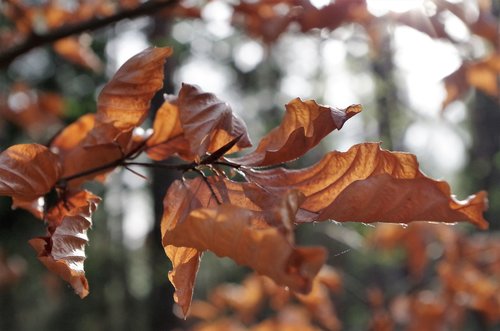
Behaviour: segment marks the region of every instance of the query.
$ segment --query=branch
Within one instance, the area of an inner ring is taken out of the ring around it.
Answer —
[[[73,35],[81,34],[86,31],[93,31],[124,19],[127,18],[134,18],[150,14],[167,7],[177,4],[178,0],[159,0],[157,1],[151,0],[132,9],[127,9],[110,16],[99,18],[94,18],[80,23],[65,25],[57,29],[42,34],[38,34],[34,32],[27,37],[23,42],[8,49],[4,52],[0,53],[0,68],[5,67],[13,61],[17,57],[37,47],[54,42],[60,39]]]

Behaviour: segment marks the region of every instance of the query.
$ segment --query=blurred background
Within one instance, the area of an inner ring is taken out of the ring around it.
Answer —
[[[431,177],[448,181],[460,200],[480,190],[488,190],[490,206],[486,214],[491,229],[480,233],[467,226],[413,225],[409,227],[339,223],[317,224],[298,228],[298,245],[324,245],[331,254],[328,262],[339,276],[340,285],[328,297],[337,325],[310,317],[311,328],[335,330],[500,330],[500,129],[499,75],[500,71],[499,0],[291,0],[137,1],[131,0],[71,1],[4,0],[0,2],[0,150],[24,142],[47,143],[57,131],[83,114],[95,111],[96,98],[101,88],[127,59],[150,46],[172,46],[175,54],[166,63],[165,90],[175,95],[183,82],[198,85],[222,99],[246,122],[254,144],[281,120],[286,102],[298,97],[341,108],[360,102],[365,110],[327,138],[293,167],[314,164],[327,150],[346,150],[355,143],[379,140],[384,148],[417,154],[422,170]],[[149,182],[129,172],[116,171],[104,186],[96,184],[91,188],[104,198],[93,220],[85,266],[92,293],[82,301],[65,282],[45,270],[26,241],[45,232],[44,224],[22,210],[11,210],[9,197],[0,198],[0,330],[128,330],[225,329],[210,323],[224,316],[226,330],[245,330],[265,319],[286,319],[284,306],[259,303],[259,310],[243,319],[237,304],[213,300],[213,292],[221,283],[230,282],[242,293],[249,270],[208,253],[203,257],[194,296],[205,303],[205,314],[198,309],[185,321],[177,316],[167,275],[170,265],[162,249],[159,227],[163,194],[175,174],[155,170],[148,174]],[[12,50],[37,41],[32,34],[45,35],[96,19],[115,16],[126,11],[126,17],[66,38],[32,47],[9,58]],[[162,3],[156,10],[139,11],[152,2]]]

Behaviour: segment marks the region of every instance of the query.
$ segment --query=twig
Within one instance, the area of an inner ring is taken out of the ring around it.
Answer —
[[[161,0],[155,1],[151,0],[140,5],[135,8],[124,10],[110,16],[99,18],[95,18],[76,24],[65,25],[57,29],[42,34],[38,34],[34,32],[27,37],[23,42],[8,49],[0,54],[0,67],[5,67],[13,61],[17,57],[37,47],[54,42],[58,40],[72,35],[76,35],[88,31],[93,31],[124,19],[127,18],[134,18],[150,14],[167,7],[175,5],[178,1],[176,0]]]

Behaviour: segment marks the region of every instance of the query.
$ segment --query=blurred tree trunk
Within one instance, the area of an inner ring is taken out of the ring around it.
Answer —
[[[471,189],[476,190],[482,189],[488,191],[490,204],[489,209],[484,216],[490,221],[490,229],[500,230],[500,202],[500,188],[498,184],[500,183],[500,132],[499,128],[500,120],[500,105],[498,99],[489,96],[477,91],[470,117],[471,122],[472,144],[469,154],[470,156],[470,163],[466,171],[467,175],[470,179]]]
[[[155,331],[162,331],[171,330],[179,325],[179,320],[173,313],[174,304],[173,299],[173,288],[167,277],[168,271],[171,270],[171,265],[163,249],[160,226],[163,212],[163,199],[168,188],[175,179],[179,178],[179,174],[175,172],[163,169],[154,169],[152,175],[152,193],[154,201],[154,226],[149,236],[147,243],[149,247],[151,259],[152,279],[152,287],[149,302],[149,312],[150,330]],[[152,30],[149,36],[150,40],[160,39],[165,37],[171,35],[171,24],[163,18],[157,16],[154,21]],[[165,67],[164,86],[163,90],[168,93],[174,93],[175,89],[171,78],[176,66],[174,58],[169,58],[166,62]],[[162,104],[164,100],[163,95],[161,94],[155,96],[152,102],[152,108],[156,111]]]
[[[395,121],[393,120],[399,111],[398,102],[398,96],[394,73],[395,71],[393,57],[394,54],[392,37],[392,25],[388,22],[382,22],[379,28],[384,30],[379,33],[380,37],[378,45],[375,45],[375,55],[372,60],[372,71],[375,79],[376,87],[375,97],[376,101],[376,110],[378,130],[378,136],[381,141],[384,148],[393,150],[395,141],[393,135]]]

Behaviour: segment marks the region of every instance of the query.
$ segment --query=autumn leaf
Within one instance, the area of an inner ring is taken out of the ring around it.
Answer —
[[[13,85],[6,95],[0,94],[0,115],[4,118],[25,130],[32,137],[36,138],[46,133],[49,128],[57,128],[62,124],[59,118],[63,115],[64,109],[64,104],[63,99],[59,94],[45,91],[37,91],[21,81]]]
[[[161,160],[175,153],[184,158],[190,160],[199,159],[208,152],[212,153],[218,150],[239,136],[238,142],[227,153],[235,152],[251,145],[244,122],[235,116],[228,104],[218,99],[214,94],[203,92],[198,86],[183,84],[178,96],[172,100],[166,100],[158,112],[153,125],[154,133],[148,141],[148,154],[156,160]]]
[[[147,147],[146,152],[151,159],[159,161],[165,159],[170,156],[177,153],[181,157],[185,159],[194,159],[194,155],[190,150],[190,143],[184,136],[179,116],[179,111],[177,106],[167,100],[166,100],[158,110],[153,125],[153,133],[146,143]]]
[[[95,72],[101,72],[103,65],[98,56],[94,52],[91,48],[88,41],[83,38],[72,37],[68,37],[59,40],[53,44],[54,50],[60,55],[67,60],[71,62],[86,68],[93,70]],[[88,40],[89,36],[85,36]]]
[[[345,109],[338,109],[320,105],[313,100],[303,101],[297,97],[286,105],[286,112],[281,124],[266,135],[260,142],[255,151],[241,157],[230,160],[235,163],[247,166],[264,166],[278,164],[296,159],[318,144],[322,139],[332,131],[341,129],[345,121],[361,111],[361,105],[352,105]]]
[[[193,294],[194,285],[200,262],[202,252],[194,248],[168,244],[162,239],[165,252],[172,264],[172,270],[168,273],[168,277],[175,289],[174,300],[182,309],[184,316],[188,314]],[[202,202],[196,197],[194,192],[181,181],[175,181],[169,188],[165,196],[164,203],[164,211],[161,223],[161,230],[162,238],[165,238],[167,232],[176,227],[179,222],[183,222],[191,210],[202,207]]]
[[[280,231],[261,222],[251,211],[227,204],[223,204],[214,208],[201,208],[192,211],[182,223],[178,223],[175,227],[166,231],[163,239],[164,245],[173,245],[181,247],[192,247],[201,251],[210,250],[219,256],[229,256],[239,264],[248,265],[261,274],[267,275],[279,284],[286,286],[295,291],[307,293],[311,288],[312,280],[324,262],[326,251],[322,248],[295,248]]]
[[[108,84],[106,85],[98,96],[96,121],[107,123],[113,123],[114,126],[122,130],[129,130],[141,124],[147,116],[150,106],[150,101],[153,96],[163,85],[163,68],[166,58],[172,54],[172,48],[164,47],[166,48],[149,48],[136,55],[127,61],[116,73]]]
[[[249,180],[265,187],[270,191],[279,192],[296,188],[307,196],[300,208],[316,214],[316,217],[300,220],[306,222],[314,220],[319,221],[332,219],[338,221],[375,222],[379,221],[401,223],[407,223],[413,221],[427,221],[450,222],[467,221],[483,229],[487,228],[488,224],[482,215],[487,206],[486,192],[480,192],[461,202],[452,196],[449,185],[445,182],[433,180],[427,177],[419,170],[417,160],[412,154],[383,151],[377,143],[366,143],[353,146],[346,152],[330,152],[316,164],[306,169],[290,170],[279,168],[260,171],[244,170]]]
[[[60,155],[71,150],[80,144],[85,138],[95,125],[95,114],[90,113],[82,116],[72,123],[67,126],[60,132],[54,137],[50,143],[50,148],[56,153]]]
[[[23,201],[33,200],[44,195],[49,192],[61,176],[61,168],[57,156],[44,146],[36,144],[20,144],[12,146],[0,154],[0,195],[6,195],[16,199],[25,200]]]
[[[76,293],[83,299],[89,292],[88,283],[84,273],[85,247],[88,241],[87,232],[92,223],[91,216],[96,209],[99,202],[100,198],[87,191],[80,191],[67,197],[66,201],[60,201],[49,213],[48,220],[48,235],[44,237],[33,238],[29,242],[38,254],[38,259],[52,272],[58,275],[72,286]],[[66,210],[66,205],[71,206]]]

